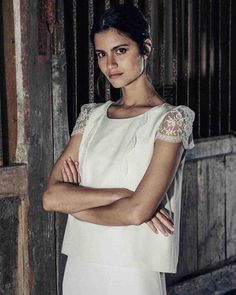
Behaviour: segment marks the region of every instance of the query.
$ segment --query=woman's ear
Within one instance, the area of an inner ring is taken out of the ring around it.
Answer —
[[[145,39],[144,44],[146,51],[145,56],[148,58],[150,55],[152,51],[152,42],[150,38],[146,38],[148,39]]]

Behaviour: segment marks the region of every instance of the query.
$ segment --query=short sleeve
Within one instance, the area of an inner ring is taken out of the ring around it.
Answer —
[[[156,134],[155,139],[159,139],[170,142],[182,142],[185,149],[191,149],[195,146],[194,144],[192,132],[193,124],[195,117],[195,112],[188,107],[183,105],[180,105],[175,108],[167,113],[161,123],[158,129]]]
[[[96,103],[90,103],[82,105],[80,113],[76,121],[75,125],[71,134],[71,136],[78,134],[78,133],[83,134],[86,124],[91,114],[91,113],[94,109],[96,105]]]

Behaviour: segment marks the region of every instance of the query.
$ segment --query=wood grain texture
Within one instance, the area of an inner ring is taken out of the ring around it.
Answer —
[[[198,161],[198,200],[199,198],[198,207],[198,270],[202,269],[206,267],[213,266],[225,259],[225,172],[224,155],[216,157]]]
[[[0,198],[10,196],[8,197],[15,196],[19,196],[26,195],[27,193],[28,188],[27,179],[27,169],[26,165],[15,165],[17,166],[1,167],[0,170]]]
[[[0,199],[0,295],[13,295],[17,294],[17,255],[18,233],[19,220],[18,217],[18,210],[20,203],[20,197],[15,197],[13,198],[8,198]]]
[[[0,168],[3,164],[3,149],[2,134],[2,122],[1,107],[1,98],[2,100],[1,95],[0,93]]]
[[[62,0],[57,0],[57,16],[58,20],[56,28],[53,33],[53,40],[58,40],[58,42],[54,42],[52,50],[53,51],[52,60],[52,83],[53,105],[53,142],[54,164],[63,151],[70,138],[68,123],[67,100],[68,96],[67,91],[67,74],[64,29],[64,5]],[[56,249],[55,247],[56,255],[56,264],[57,268],[56,272],[57,278],[57,293],[62,294],[62,282],[64,273],[65,263],[64,257],[61,254],[61,250],[67,218],[67,214],[55,213],[55,229]]]
[[[169,288],[167,294],[170,295],[210,295],[223,294],[234,295],[236,292],[236,264],[234,263],[231,265],[225,266],[220,269],[213,271],[207,273],[185,281]]]
[[[4,103],[4,109],[2,110],[4,115],[3,120],[4,135],[6,139],[5,144],[5,148],[4,152],[5,154],[6,162],[11,164],[15,162],[16,153],[17,133],[17,110],[16,87],[16,75],[15,52],[14,28],[13,5],[13,1],[3,0],[1,3],[3,11],[3,32],[4,40],[3,44],[4,48],[4,64],[2,65],[4,69],[3,87],[2,91]]]
[[[56,287],[56,282],[55,223],[55,212],[47,212],[43,210],[42,203],[42,198],[43,190],[53,165],[53,138],[52,101],[51,50],[49,45],[51,36],[47,28],[46,19],[38,18],[39,14],[47,16],[47,4],[43,8],[40,1],[34,1],[30,2],[21,0],[24,4],[24,10],[20,11],[27,21],[24,28],[27,33],[26,50],[23,54],[28,54],[27,63],[27,71],[24,67],[23,75],[28,81],[28,95],[25,111],[27,115],[24,122],[28,141],[28,189],[29,201],[28,222],[29,244],[30,254],[29,258],[30,262],[30,270],[32,274],[30,284],[31,288],[30,295],[42,294],[46,295],[57,294]],[[45,28],[47,33],[46,38],[47,42],[44,54],[39,50],[39,44],[38,33],[39,26]]]
[[[236,209],[236,154],[234,154],[226,156],[226,243],[227,247],[226,252],[227,259],[231,258],[236,256],[236,213],[235,215]]]
[[[28,231],[28,217],[29,201],[27,196],[20,198],[20,203],[18,209],[18,216],[19,224],[18,222],[17,251],[17,290],[16,294],[19,295],[30,295],[30,286],[29,284],[31,280],[31,275],[29,265],[29,254]]]
[[[197,161],[188,161],[185,165],[184,169],[183,180],[182,196],[181,217],[181,222],[180,227],[181,231],[180,236],[180,248],[178,268],[176,274],[167,274],[166,276],[168,285],[172,285],[178,280],[179,280],[184,276],[192,273],[197,270],[198,240],[197,232],[198,230],[198,195],[197,172]]]

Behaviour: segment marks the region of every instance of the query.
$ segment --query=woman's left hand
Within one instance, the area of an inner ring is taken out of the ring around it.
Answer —
[[[168,236],[168,234],[172,234],[174,230],[174,225],[173,220],[169,214],[168,213],[166,209],[161,209],[157,211],[152,219],[146,222],[153,232],[158,234],[159,232],[166,236]]]
[[[75,163],[70,157],[69,159],[64,161],[64,164],[61,171],[62,173],[62,177],[64,182],[76,183],[79,184],[81,180],[81,178],[79,172],[79,163],[76,161]]]

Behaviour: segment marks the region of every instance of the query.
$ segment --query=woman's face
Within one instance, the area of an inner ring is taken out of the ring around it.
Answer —
[[[95,51],[97,56],[99,68],[109,81],[114,88],[120,88],[130,84],[135,80],[143,73],[144,69],[144,57],[139,53],[139,49],[137,44],[133,40],[117,31],[116,29],[111,29],[101,32],[95,34]]]

